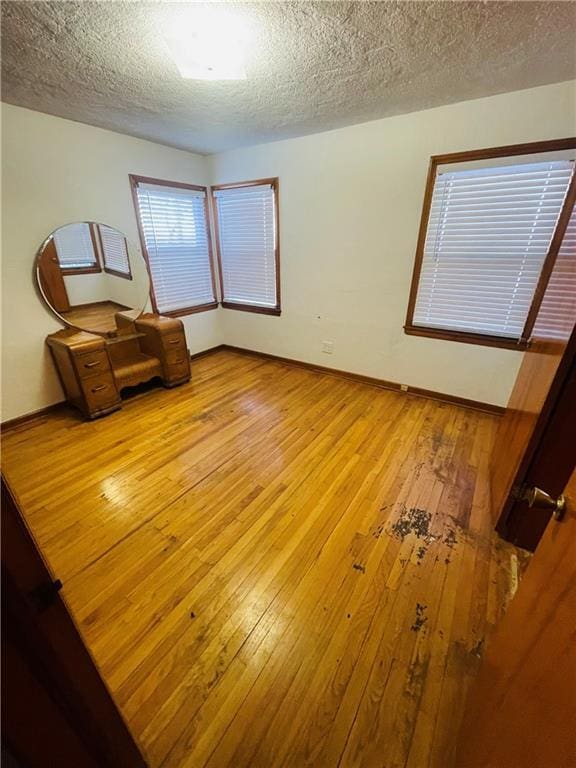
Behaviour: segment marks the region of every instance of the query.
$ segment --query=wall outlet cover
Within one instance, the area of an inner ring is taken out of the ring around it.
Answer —
[[[333,342],[331,341],[323,341],[322,344],[322,352],[328,354],[332,354],[333,352]]]

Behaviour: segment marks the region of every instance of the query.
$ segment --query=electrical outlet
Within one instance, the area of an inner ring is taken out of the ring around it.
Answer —
[[[401,384],[400,387],[401,391],[406,392],[408,391],[408,385],[404,384]]]
[[[333,342],[331,341],[323,341],[322,344],[322,352],[328,354],[332,354],[333,352]]]

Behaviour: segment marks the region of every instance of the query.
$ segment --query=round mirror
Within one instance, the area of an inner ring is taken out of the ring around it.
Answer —
[[[49,236],[40,248],[36,261],[36,278],[41,294],[51,310],[67,325],[86,331],[107,336],[115,336],[118,326],[118,312],[134,320],[143,312],[149,299],[150,284],[147,266],[140,252],[128,242],[124,234],[112,227],[97,222],[77,222],[60,227]]]

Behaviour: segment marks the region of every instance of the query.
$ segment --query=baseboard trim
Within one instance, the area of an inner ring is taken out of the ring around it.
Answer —
[[[460,406],[496,415],[503,415],[506,409],[504,407],[425,389],[409,386],[407,391],[402,390],[399,383],[314,364],[298,360],[226,344],[222,344],[209,351],[227,350],[270,360],[306,369],[312,371],[350,380],[379,388]]]
[[[45,407],[24,415],[11,419],[5,421],[0,424],[0,428],[2,432],[10,431],[16,428],[44,417],[52,413],[62,409],[66,406],[66,401],[62,401]]]
[[[332,368],[236,346],[225,344],[220,344],[190,355],[191,361],[225,350],[282,363],[320,373],[361,383],[383,389],[451,404],[500,416],[507,411],[504,407],[425,389],[409,386],[407,391],[403,391],[399,383]],[[2,432],[9,431],[66,407],[66,401],[62,401],[27,414],[2,422],[0,428]]]
[[[226,348],[226,345],[220,344],[213,347],[211,347],[196,353],[192,353],[190,356],[190,361],[195,360],[207,356],[211,354],[222,350]]]

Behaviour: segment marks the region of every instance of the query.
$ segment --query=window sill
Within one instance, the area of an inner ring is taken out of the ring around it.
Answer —
[[[223,308],[262,314],[278,316],[282,315],[280,307],[267,307],[223,301],[222,306]]]
[[[96,265],[91,267],[71,268],[61,268],[61,274],[64,276],[69,276],[100,273],[103,271],[99,265]]]
[[[405,325],[403,330],[407,335],[411,335],[459,342],[485,346],[496,347],[521,351],[527,349],[527,342],[522,340],[516,340],[503,337],[493,336],[457,331],[453,331],[409,325]]]
[[[187,308],[169,311],[163,311],[157,310],[158,314],[167,317],[177,317],[189,315],[211,310],[218,308],[218,304],[216,301],[210,303]]]
[[[117,277],[129,280],[133,280],[131,273],[125,273],[105,267],[104,267],[103,271],[107,274]]]

